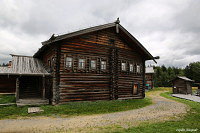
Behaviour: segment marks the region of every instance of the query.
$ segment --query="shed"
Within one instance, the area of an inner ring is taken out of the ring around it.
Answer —
[[[192,80],[186,77],[182,76],[177,76],[176,78],[172,80],[173,86],[173,93],[176,94],[192,94],[192,82],[193,84],[194,80]]]

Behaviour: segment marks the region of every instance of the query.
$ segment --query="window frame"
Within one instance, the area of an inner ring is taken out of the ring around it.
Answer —
[[[102,60],[100,62],[100,69],[103,71],[107,70],[107,62],[108,61]],[[105,64],[103,64],[101,63],[105,62]],[[101,66],[103,65],[104,67]],[[103,68],[104,68],[104,69],[103,70]]]
[[[51,67],[51,63],[52,65],[51,60],[52,59],[48,59],[48,65],[50,69]]]
[[[121,69],[122,71],[126,71],[127,69],[127,63],[125,62],[121,62]],[[124,64],[124,65],[123,66],[123,64]]]
[[[129,72],[133,73],[134,72],[134,64],[132,63],[129,64]],[[133,68],[131,69],[131,68]],[[132,67],[131,66],[132,66]]]
[[[96,70],[97,68],[97,60],[92,59],[91,61],[90,59],[90,69],[92,70]],[[92,63],[94,60],[95,64],[94,62],[95,66],[96,67],[92,67]]]
[[[141,65],[137,64],[136,65],[136,73],[140,74],[141,72]],[[138,70],[138,68],[139,68],[139,69]]]
[[[73,67],[73,57],[69,56],[68,55],[65,59],[65,67],[68,68],[68,69]],[[71,65],[68,65],[69,62],[71,62]],[[71,61],[66,60],[69,59],[70,57]]]
[[[86,59],[84,58],[79,58],[78,61],[78,69],[85,69],[86,67]],[[84,64],[83,65],[83,67],[80,67],[80,63]],[[80,60],[83,60],[85,62],[80,62]]]

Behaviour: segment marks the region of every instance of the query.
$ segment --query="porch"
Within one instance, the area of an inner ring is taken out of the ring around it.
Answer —
[[[42,105],[49,104],[49,99],[46,99],[45,94],[45,77],[39,76],[21,76],[16,79],[16,102],[17,106],[35,105]]]

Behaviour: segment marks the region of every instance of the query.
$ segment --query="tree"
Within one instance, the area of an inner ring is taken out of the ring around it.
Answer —
[[[186,76],[187,77],[193,80],[195,80],[195,82],[200,83],[200,62],[194,62],[192,63],[191,63],[187,66],[186,67],[184,71],[184,72]]]
[[[160,67],[161,66],[154,67],[155,72],[154,75],[154,86],[157,87],[169,87],[173,85],[171,84],[173,83],[169,82],[177,76],[184,76],[184,70],[180,68],[172,67],[165,67],[165,65],[163,65]]]

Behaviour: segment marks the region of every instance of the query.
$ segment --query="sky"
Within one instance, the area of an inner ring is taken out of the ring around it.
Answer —
[[[148,51],[154,56],[160,56],[160,58],[157,65],[162,65],[179,67],[183,68],[187,65],[192,62],[200,61],[200,0],[38,0],[37,2],[34,0],[0,0],[0,63],[7,63],[12,57],[8,54],[27,55],[31,56],[42,46],[41,42],[49,39],[52,34],[58,35],[63,34],[97,25],[113,22],[119,17],[120,19],[120,24],[128,30],[133,36],[137,38]],[[145,63],[155,65],[152,61],[148,61]]]

